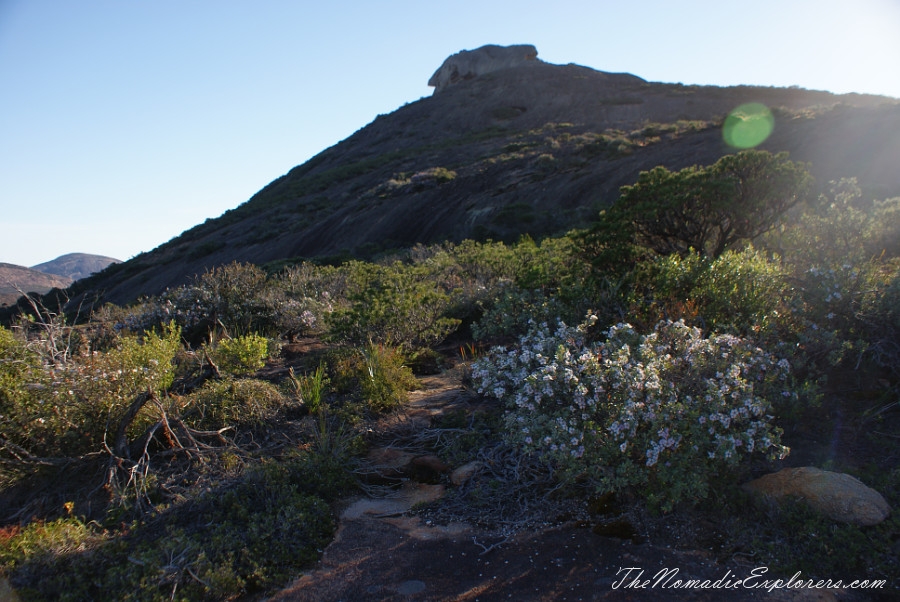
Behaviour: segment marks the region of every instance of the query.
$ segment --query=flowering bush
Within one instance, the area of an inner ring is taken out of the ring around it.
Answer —
[[[186,331],[192,331],[199,328],[208,318],[204,296],[198,288],[193,286],[183,286],[173,289],[168,289],[156,297],[142,299],[126,311],[124,317],[116,323],[115,330],[122,331],[141,332],[160,328],[164,325],[173,322]]]
[[[291,339],[299,335],[307,335],[321,332],[324,328],[324,317],[333,311],[328,292],[324,291],[319,299],[311,297],[293,298],[288,297],[275,304],[273,311],[275,324],[280,331],[287,334],[287,338]]]
[[[473,378],[480,392],[505,401],[508,409],[505,421],[508,437],[528,451],[547,454],[571,474],[591,473],[601,490],[608,491],[634,486],[644,490],[649,500],[667,510],[680,501],[705,496],[711,480],[751,454],[760,453],[772,458],[785,456],[789,450],[780,443],[780,430],[773,425],[771,399],[774,395],[794,396],[785,387],[789,369],[787,360],[777,360],[746,340],[730,335],[701,336],[700,330],[680,322],[661,321],[649,335],[640,335],[627,323],[609,328],[602,343],[588,343],[588,332],[597,320],[593,315],[575,329],[561,322],[553,333],[546,324],[534,325],[513,351],[496,348],[473,366]]]

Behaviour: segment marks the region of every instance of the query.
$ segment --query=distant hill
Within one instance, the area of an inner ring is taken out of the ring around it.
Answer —
[[[0,263],[0,305],[13,305],[23,292],[45,293],[54,288],[65,288],[71,284],[72,280],[68,278],[50,274],[21,266],[4,263]]]
[[[699,86],[648,82],[634,75],[603,72],[577,65],[554,65],[535,59],[536,51],[511,64],[502,55],[484,69],[470,53],[442,66],[432,79],[440,84],[437,93],[380,116],[364,128],[267,185],[245,203],[187,231],[159,247],[79,282],[71,294],[101,294],[104,300],[123,303],[176,286],[214,266],[234,261],[274,265],[302,259],[368,258],[393,249],[463,238],[513,240],[525,233],[538,237],[585,226],[618,197],[620,187],[634,182],[640,172],[661,165],[675,170],[696,164],[707,165],[736,150],[724,144],[721,126],[728,113],[742,103],[757,102],[770,106],[775,118],[774,132],[759,149],[790,152],[792,159],[809,163],[822,190],[830,180],[857,176],[864,192],[878,199],[900,195],[900,100],[859,94],[838,95],[796,88]]]
[[[122,263],[120,260],[109,257],[80,253],[71,253],[60,256],[53,260],[33,266],[30,269],[67,278],[73,281],[81,279],[101,271],[112,264]]]

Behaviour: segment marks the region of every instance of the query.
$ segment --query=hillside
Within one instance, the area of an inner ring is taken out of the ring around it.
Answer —
[[[553,65],[535,59],[518,65],[462,78],[434,94],[379,117],[353,135],[267,185],[244,204],[187,231],[163,245],[82,282],[73,292],[101,292],[107,301],[122,303],[178,285],[211,267],[237,260],[262,264],[307,258],[367,257],[410,245],[468,238],[512,240],[524,233],[539,236],[583,226],[617,197],[620,186],[634,182],[639,172],[661,164],[673,170],[695,164],[709,164],[733,150],[722,142],[721,125],[729,110],[749,101],[766,103],[775,115],[775,133],[759,148],[790,153],[793,160],[810,162],[818,183],[854,175],[867,193],[881,198],[900,194],[900,174],[894,169],[900,156],[900,101],[883,97],[833,94],[792,88],[690,86],[648,82],[634,75],[607,73],[576,65]]]
[[[121,263],[121,260],[99,255],[80,253],[69,253],[47,262],[36,265],[30,269],[67,278],[73,281],[81,279],[100,271],[112,264]]]
[[[71,279],[16,265],[4,263],[0,263],[0,305],[13,305],[23,292],[34,292],[45,293],[54,288],[64,288],[73,283]]]

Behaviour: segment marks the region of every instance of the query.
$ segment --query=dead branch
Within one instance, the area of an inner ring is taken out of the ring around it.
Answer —
[[[145,404],[152,399],[155,399],[155,394],[149,390],[138,395],[132,402],[119,423],[116,433],[114,447],[114,455],[122,458],[131,459],[131,456],[127,439],[127,430]]]

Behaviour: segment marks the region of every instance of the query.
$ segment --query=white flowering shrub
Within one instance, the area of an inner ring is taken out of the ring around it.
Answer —
[[[588,331],[597,321],[591,314],[586,321],[574,329],[561,322],[553,333],[546,324],[534,325],[514,350],[496,349],[473,365],[473,378],[480,392],[507,403],[506,430],[511,440],[532,452],[548,455],[570,474],[589,475],[603,492],[633,487],[643,490],[650,501],[666,510],[680,501],[706,496],[710,481],[752,454],[783,458],[790,451],[780,443],[780,430],[773,423],[771,397],[795,395],[786,389],[789,366],[786,360],[777,360],[747,340],[730,335],[702,336],[700,330],[680,322],[661,321],[650,334],[641,335],[626,323],[609,328],[602,342],[588,343]]]
[[[274,304],[273,312],[275,324],[280,332],[286,333],[288,340],[300,336],[319,334],[325,330],[325,317],[333,311],[330,295],[327,291],[322,291],[318,297],[303,297],[295,298],[286,296]]]
[[[137,333],[160,328],[171,321],[186,331],[192,331],[209,319],[209,299],[203,290],[195,286],[184,285],[173,289],[168,289],[156,297],[145,298],[129,308],[123,319],[116,324],[116,330],[126,330]]]

